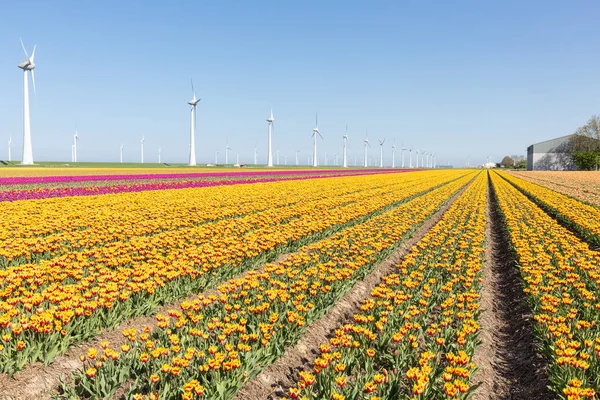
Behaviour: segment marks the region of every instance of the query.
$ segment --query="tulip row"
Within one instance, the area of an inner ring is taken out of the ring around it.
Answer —
[[[34,201],[0,204],[0,227],[0,240],[7,242],[0,250],[0,265],[14,265],[48,259],[75,251],[81,251],[110,243],[125,242],[135,237],[152,235],[169,230],[178,230],[228,218],[240,217],[249,214],[319,199],[359,192],[367,188],[384,187],[385,180],[356,177],[353,185],[347,185],[344,180],[327,181],[320,185],[322,193],[314,192],[312,182],[290,182],[270,183],[267,187],[260,185],[238,185],[230,187],[163,191],[158,193],[147,192],[135,194],[70,198],[66,209],[64,200],[57,199],[40,202]],[[398,182],[416,181],[418,177],[399,175]]]
[[[356,222],[454,179],[465,174],[456,172],[442,172],[428,178],[406,183],[405,175],[384,175],[369,178],[373,187],[356,192],[250,214],[242,218],[222,220],[184,230],[169,231],[149,237],[134,238],[124,243],[117,242],[88,251],[70,253],[35,265],[27,264],[1,270],[0,332],[5,339],[4,349],[0,351],[0,368],[5,372],[14,372],[28,362],[39,360],[48,362],[68,348],[71,344],[93,336],[102,328],[113,326],[126,318],[150,312],[158,306],[181,298],[275,257],[279,253],[288,251],[332,233],[344,224]],[[313,181],[310,190],[321,193],[319,184],[335,185],[335,180],[328,181]],[[345,184],[351,183],[346,179],[359,179],[359,186],[363,178],[342,178]]]
[[[600,206],[600,176],[597,172],[587,171],[537,171],[533,173],[529,172],[512,172],[512,174],[530,182],[543,186],[592,205],[596,206]]]
[[[591,243],[596,245],[600,245],[600,208],[583,203],[566,195],[557,192],[544,187],[510,175],[505,173],[500,173],[501,176],[526,195],[546,211],[571,228],[581,234]]]
[[[129,378],[130,394],[135,398],[143,397],[142,393],[152,398],[171,399],[178,398],[191,399],[202,395],[211,399],[231,399],[239,387],[282,354],[286,346],[292,345],[301,337],[305,327],[320,317],[378,262],[387,256],[456,192],[473,178],[474,174],[470,173],[461,178],[354,226],[342,230],[330,237],[306,246],[275,264],[267,264],[264,271],[251,273],[244,277],[219,286],[217,295],[200,296],[194,300],[183,302],[179,308],[157,316],[158,328],[141,332],[129,329],[123,332],[130,342],[114,350],[106,342],[100,354],[98,349],[89,349],[85,368],[74,377],[73,384],[64,386],[64,397],[97,398],[108,398]]]
[[[600,303],[598,296],[600,285],[600,253],[590,250],[587,244],[583,242],[549,216],[512,185],[494,172],[492,179],[499,205],[505,221],[520,269],[526,294],[533,311],[535,324],[535,333],[543,344],[543,351],[549,362],[548,373],[553,389],[564,399],[595,398],[595,392],[600,386]]]
[[[152,182],[129,181],[121,184],[110,183],[102,185],[102,181],[95,181],[95,184],[79,185],[64,185],[57,187],[51,187],[47,185],[33,188],[29,187],[0,191],[0,202],[30,200],[35,200],[60,197],[89,196],[108,194],[190,188],[198,188],[229,185],[249,184],[259,182],[272,182],[286,180],[299,180],[341,176],[355,176],[375,173],[367,171],[347,171],[343,172],[325,171],[298,175],[284,174],[283,176],[271,175],[264,176],[248,174],[248,176],[243,175],[215,178],[189,178],[161,180]],[[384,173],[384,171],[377,171],[376,173]]]
[[[355,314],[351,323],[344,323],[336,328],[329,342],[320,345],[320,354],[313,362],[313,369],[300,372],[296,385],[289,389],[290,399],[377,399],[416,398],[423,399],[466,398],[475,388],[470,379],[475,367],[471,360],[477,343],[480,279],[484,251],[487,174],[481,173],[463,194],[448,210],[440,221],[413,248],[394,273],[384,276]]]

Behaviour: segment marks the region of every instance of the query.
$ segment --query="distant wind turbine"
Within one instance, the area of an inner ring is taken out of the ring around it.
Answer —
[[[268,126],[268,144],[267,167],[273,167],[272,148],[272,138],[274,118],[273,114],[273,110],[271,108],[271,113],[269,117],[267,118]]]
[[[370,147],[369,141],[368,138],[368,130],[367,132],[364,141],[364,166],[365,168],[368,167],[368,147]]]
[[[401,142],[401,156],[402,168],[406,167],[405,166],[405,153],[404,153],[406,149],[403,144],[403,142]]]
[[[384,137],[383,141],[379,140],[380,148],[380,163],[379,167],[382,168],[383,168],[383,146],[384,144],[386,139]]]
[[[10,163],[11,159],[11,147],[12,141],[12,137],[10,134],[8,142],[8,160]]]
[[[24,109],[23,116],[24,120],[23,131],[23,144],[22,165],[33,165],[32,147],[32,143],[30,123],[29,96],[28,71],[30,72],[32,78],[34,93],[36,95],[34,71],[35,65],[34,60],[36,48],[35,44],[30,58],[21,39],[22,47],[27,59],[17,66],[24,71]]]
[[[121,144],[120,147],[120,163],[123,163],[123,144]]]
[[[189,153],[189,166],[196,166],[195,138],[196,113],[196,107],[200,100],[196,98],[195,89],[194,90],[193,80],[191,80],[191,86],[193,94],[193,99],[187,102],[190,106],[190,139],[189,148],[190,146]]]
[[[254,165],[257,165],[257,149],[255,145],[253,154],[254,158]]]
[[[218,165],[218,159],[219,151],[217,151],[219,150],[215,151],[215,165]]]
[[[323,140],[323,138],[318,128],[318,114],[316,114],[316,121],[315,128],[313,128],[312,132],[313,140],[314,138],[313,145],[313,167],[318,167],[317,143],[317,135],[321,137]]]
[[[158,149],[158,162],[160,165],[161,161],[161,152],[162,150],[160,146]]]
[[[228,162],[228,151],[233,149],[228,145],[228,142],[226,138],[225,156],[225,163],[227,166]]]
[[[145,139],[143,136],[140,143],[141,143],[141,163],[144,163],[144,145]]]
[[[298,149],[295,153],[295,165],[298,166],[299,164],[299,155],[300,151]]]
[[[73,138],[72,153],[73,151],[72,158],[72,162],[77,162],[77,142],[79,139],[78,133],[77,130],[76,131]]]
[[[395,152],[396,148],[395,144],[395,140],[394,138],[393,145],[391,146],[392,150],[392,168],[395,168]]]
[[[277,149],[276,154],[276,161],[277,165],[280,165],[280,153],[279,149]]]
[[[347,123],[345,133],[343,136],[343,167],[346,168],[348,167],[347,158],[347,150],[348,134]]]
[[[416,157],[416,168],[419,168],[419,150],[415,149]]]

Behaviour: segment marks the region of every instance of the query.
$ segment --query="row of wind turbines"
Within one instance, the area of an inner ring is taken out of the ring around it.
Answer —
[[[29,103],[29,83],[28,76],[31,75],[34,91],[36,95],[34,70],[36,66],[34,62],[36,48],[35,44],[30,57],[21,39],[21,44],[27,59],[17,66],[24,71],[24,83],[23,142],[22,165],[30,165],[34,163],[33,158]],[[190,126],[189,155],[188,166],[197,166],[195,147],[196,113],[196,109],[200,99],[196,97],[193,81],[191,81],[192,99],[187,102],[190,107]],[[432,168],[436,166],[436,154],[426,150],[415,150],[416,156],[416,168],[419,168],[419,155],[421,155],[421,168],[428,167]],[[268,127],[268,140],[267,167],[274,167],[273,160],[272,138],[275,118],[272,111],[267,119]],[[318,114],[315,116],[315,126],[312,130],[313,147],[312,162],[313,167],[319,167],[319,159],[317,151],[318,137],[324,139],[318,127]],[[348,155],[347,148],[349,139],[347,124],[346,130],[342,137],[343,143],[342,167],[348,167]],[[409,168],[413,168],[412,157],[413,148],[406,148],[402,142],[401,151],[401,167],[405,169],[405,151],[409,150]],[[80,139],[76,129],[71,147],[72,162],[77,162],[77,143]],[[369,164],[368,150],[371,146],[367,134],[364,140],[364,155],[363,166],[368,168]],[[385,139],[379,140],[380,152],[379,167],[383,168],[383,155]],[[232,149],[226,139],[225,154],[225,164],[229,164],[229,153]],[[144,148],[145,136],[140,140],[141,162],[144,163]],[[392,168],[395,168],[396,148],[395,143],[391,146],[392,154]],[[12,143],[12,135],[8,141],[8,161],[12,161],[11,147]],[[299,165],[299,150],[295,151],[296,165]],[[120,162],[123,163],[123,144],[120,148]],[[257,164],[257,150],[255,146],[254,151],[254,164]],[[158,148],[158,162],[161,163],[161,148]],[[215,164],[218,164],[218,150],[215,154]],[[277,150],[277,164],[279,164],[279,150]],[[239,166],[239,153],[236,160]],[[326,159],[327,165],[327,152]]]

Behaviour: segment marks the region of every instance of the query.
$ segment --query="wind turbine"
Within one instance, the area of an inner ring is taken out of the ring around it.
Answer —
[[[8,160],[10,163],[11,159],[11,147],[12,141],[12,137],[10,134],[8,142]]]
[[[344,135],[343,136],[343,167],[346,168],[348,167],[347,160],[347,148],[348,136],[347,123],[346,126],[346,130]]]
[[[384,137],[383,141],[379,140],[380,148],[380,163],[379,167],[382,168],[383,168],[383,144],[384,144],[386,139]]]
[[[77,162],[77,140],[81,139],[79,138],[77,130],[76,131],[73,138],[73,144],[72,148],[73,154],[73,162]]]
[[[334,157],[334,166],[338,166],[338,161],[339,153],[336,153]]]
[[[240,165],[239,158],[239,153],[237,153],[236,158],[236,165],[238,166]]]
[[[395,143],[395,138],[392,147],[391,145],[392,151],[392,168],[395,168],[395,152],[396,148]]]
[[[229,147],[227,139],[226,139],[225,156],[225,162],[226,166],[228,163],[228,151],[233,149],[230,147]]]
[[[415,149],[416,157],[416,168],[419,168],[419,150]]]
[[[314,140],[313,143],[313,167],[318,167],[317,144],[317,135],[321,137],[323,140],[323,138],[319,131],[318,126],[318,114],[316,114],[316,124],[312,131],[312,135]]]
[[[254,156],[254,165],[257,165],[257,149],[255,145],[253,156]]]
[[[279,149],[277,149],[276,154],[276,161],[277,165],[280,165],[280,153]]]
[[[123,163],[123,144],[121,144],[120,149],[120,163]]]
[[[29,96],[28,72],[30,72],[32,78],[34,93],[36,95],[34,71],[35,66],[34,61],[36,46],[35,44],[30,58],[21,39],[22,47],[27,59],[17,66],[24,71],[24,110],[23,115],[24,119],[23,132],[23,144],[22,165],[33,165],[32,147],[32,143],[30,123]]]
[[[329,153],[325,152],[325,165],[328,166],[328,154]]]
[[[196,166],[195,140],[195,129],[196,111],[196,107],[200,100],[201,99],[196,99],[195,91],[194,89],[193,80],[191,80],[191,84],[193,95],[193,99],[187,102],[190,106],[190,142],[189,147],[190,145],[189,158],[189,166]]]
[[[425,155],[428,153],[422,150],[421,153],[421,159],[422,163],[421,161],[422,168],[423,168],[427,167],[425,163]]]
[[[295,163],[297,167],[299,164],[299,155],[300,151],[298,149],[295,153]]]
[[[162,151],[161,147],[159,147],[158,152],[158,162],[160,165],[161,161],[161,151]]]
[[[404,152],[408,149],[404,147],[403,142],[401,142],[401,156],[402,168],[406,167],[405,166],[405,161]]]
[[[272,138],[273,126],[274,118],[272,109],[271,108],[271,113],[269,117],[267,118],[268,126],[268,152],[267,167],[273,167],[272,150]]]
[[[284,165],[288,166],[287,165],[287,155],[284,155]]]
[[[144,163],[144,145],[145,139],[143,136],[140,143],[141,143],[141,163]]]
[[[218,157],[219,151],[217,151],[219,150],[215,151],[215,165],[218,165]]]
[[[364,141],[364,167],[367,168],[368,166],[368,147],[370,147],[369,141],[368,138],[368,130],[367,132]]]

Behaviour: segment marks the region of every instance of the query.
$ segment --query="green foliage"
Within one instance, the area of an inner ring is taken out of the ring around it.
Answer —
[[[579,170],[597,170],[600,163],[600,152],[590,151],[584,152],[576,152],[572,153],[572,158],[576,165]]]

